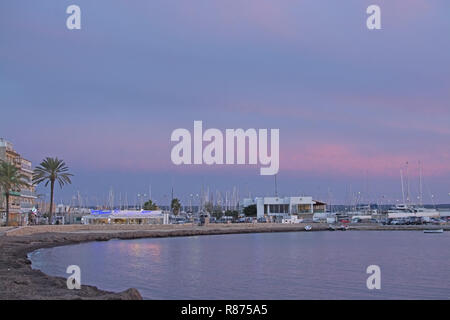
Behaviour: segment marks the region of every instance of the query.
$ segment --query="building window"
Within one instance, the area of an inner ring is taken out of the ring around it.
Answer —
[[[298,207],[298,212],[301,213],[309,213],[311,210],[311,205],[309,204],[299,204]]]

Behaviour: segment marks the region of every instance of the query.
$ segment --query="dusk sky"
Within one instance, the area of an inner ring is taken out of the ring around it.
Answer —
[[[279,194],[288,196],[301,194],[336,203],[349,202],[355,192],[363,192],[365,200],[392,202],[401,198],[400,172],[408,161],[411,194],[418,196],[418,161],[423,164],[425,202],[450,203],[450,1],[446,0],[281,0],[195,0],[191,1],[159,0],[1,0],[0,7],[0,136],[12,142],[17,151],[36,165],[46,156],[62,157],[75,175],[71,186],[56,190],[55,201],[69,201],[77,190],[93,204],[95,198],[103,202],[112,186],[116,195],[127,193],[131,204],[139,193],[147,193],[151,183],[153,197],[160,205],[167,201],[172,184],[176,195],[185,204],[190,193],[199,193],[202,185],[225,191],[237,186],[241,195],[263,196],[274,194],[274,176],[259,176],[259,166],[175,166],[171,161],[171,132],[184,127],[192,132],[194,120],[202,120],[205,128],[280,129],[280,170],[277,178]],[[366,9],[371,3],[381,6],[382,30],[368,30]],[[71,3],[81,7],[81,30],[68,30],[66,9]],[[50,193],[45,188],[39,188],[39,193]]]

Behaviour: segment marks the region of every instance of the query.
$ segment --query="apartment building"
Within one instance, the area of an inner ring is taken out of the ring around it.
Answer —
[[[36,197],[35,188],[32,184],[32,176],[33,172],[32,167],[32,163],[28,160],[22,157],[14,148],[12,143],[0,137],[0,161],[4,161],[14,165],[19,169],[21,174],[25,177],[24,179],[27,183],[27,185],[23,186],[18,190],[11,190],[9,213],[9,221],[10,225],[17,225],[15,226],[26,225],[28,222],[28,216],[35,204]],[[2,191],[0,197],[0,223],[4,223],[6,220],[6,200],[4,195],[4,191]]]

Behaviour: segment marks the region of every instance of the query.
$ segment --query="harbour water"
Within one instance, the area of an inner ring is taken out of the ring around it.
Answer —
[[[450,299],[450,233],[436,234],[425,234],[420,231],[338,231],[334,232],[302,232],[243,234],[125,240],[114,240],[103,242],[94,242],[37,250],[29,255],[33,268],[37,268],[50,275],[67,277],[66,268],[70,265],[78,265],[81,269],[81,284],[90,284],[106,290],[119,291],[135,286],[146,299]],[[381,290],[368,290],[366,284],[367,277],[366,269],[369,265],[378,265],[381,269]]]

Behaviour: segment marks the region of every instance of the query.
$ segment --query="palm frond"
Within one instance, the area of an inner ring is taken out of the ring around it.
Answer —
[[[2,192],[8,193],[13,190],[20,190],[21,187],[28,185],[27,178],[25,175],[21,174],[19,170],[15,165],[8,163],[4,161],[1,161],[0,166],[0,188],[4,191]]]
[[[67,184],[71,184],[70,176],[74,176],[70,173],[68,173],[69,169],[63,160],[55,158],[46,157],[35,169],[33,175],[33,184],[40,184],[44,182],[46,187],[49,182],[57,182],[61,187]]]

